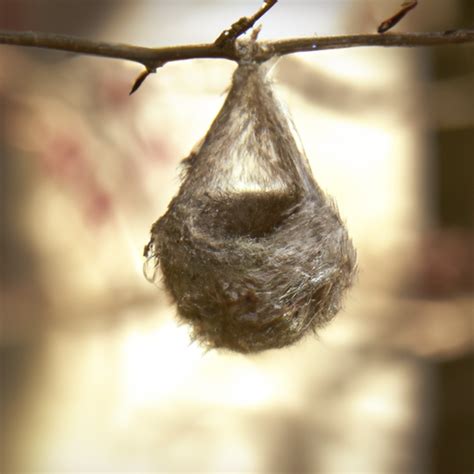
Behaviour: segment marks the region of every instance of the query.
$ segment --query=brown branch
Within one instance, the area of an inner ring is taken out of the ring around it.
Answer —
[[[243,17],[233,23],[229,29],[224,30],[216,40],[215,39],[214,45],[220,48],[227,46],[233,47],[236,39],[254,26],[255,23],[269,10],[276,4],[278,0],[264,0],[263,4],[255,14],[249,17]],[[152,70],[148,65],[146,68],[135,80],[129,94],[130,95],[136,92],[150,74],[156,72],[156,68],[163,66],[166,62],[160,62],[159,64],[155,64]],[[258,27],[253,30],[252,35],[253,41],[256,41],[260,28]]]
[[[69,36],[47,33],[10,31],[0,30],[0,44],[42,48],[95,56],[133,61],[141,64],[151,71],[168,62],[201,58],[218,58],[239,61],[239,53],[232,43],[219,47],[212,43],[208,44],[187,45],[158,48],[143,47],[117,43],[110,43]],[[255,57],[255,61],[264,61],[274,56],[280,56],[300,52],[362,47],[412,47],[450,45],[465,43],[474,43],[474,29],[427,33],[381,34],[370,34],[324,37],[308,37],[259,42],[260,47]]]
[[[215,41],[214,44],[219,47],[223,47],[224,45],[234,41],[241,35],[254,26],[255,23],[268,11],[276,4],[278,0],[264,0],[264,2],[260,9],[253,15],[249,17],[243,17],[231,25],[229,29],[223,31],[220,35]]]

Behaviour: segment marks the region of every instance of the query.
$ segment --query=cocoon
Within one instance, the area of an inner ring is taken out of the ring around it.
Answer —
[[[203,140],[184,162],[183,179],[178,195],[172,200],[166,213],[151,228],[151,239],[145,250],[145,256],[161,268],[165,287],[177,305],[179,317],[192,326],[193,337],[208,348],[225,348],[244,353],[256,352],[289,345],[328,322],[340,309],[343,294],[352,282],[356,264],[356,253],[334,203],[322,191],[314,179],[307,160],[290,130],[291,125],[275,98],[266,76],[268,66],[250,61],[242,61],[236,69],[227,99]]]

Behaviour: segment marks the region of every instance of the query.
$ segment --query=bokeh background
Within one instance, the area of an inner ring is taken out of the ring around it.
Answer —
[[[222,104],[235,64],[219,60],[196,60],[165,65],[130,98],[128,92],[141,67],[126,62],[0,45],[1,359],[1,472],[84,473],[94,472],[273,473],[467,473],[473,471],[473,264],[474,46],[403,49],[364,48],[293,55],[280,60],[274,71],[275,88],[292,115],[319,184],[337,200],[359,253],[359,277],[341,313],[327,328],[292,347],[249,356],[213,351],[207,353],[189,341],[187,328],[177,323],[174,309],[162,288],[147,283],[142,272],[142,252],[151,228],[179,187],[179,163],[204,134]],[[257,10],[260,1],[202,0],[0,0],[0,28],[47,31],[150,46],[212,41],[237,18]],[[400,0],[280,1],[263,19],[262,38],[373,32],[379,23],[399,8]],[[421,3],[396,29],[400,31],[433,31],[474,25],[474,3],[470,0],[433,0]]]

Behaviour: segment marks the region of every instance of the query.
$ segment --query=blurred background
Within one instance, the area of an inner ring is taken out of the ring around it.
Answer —
[[[359,253],[359,277],[341,313],[327,328],[292,347],[246,356],[225,352],[206,352],[189,341],[187,328],[176,321],[175,310],[162,290],[144,280],[142,252],[152,223],[163,213],[179,186],[179,163],[203,135],[222,104],[235,64],[219,60],[195,60],[165,65],[130,98],[128,92],[141,67],[126,62],[0,45],[0,142],[1,246],[0,301],[1,473],[32,472],[368,473],[467,473],[473,471],[473,262],[474,46],[459,46],[407,49],[363,48],[291,55],[280,60],[274,71],[275,89],[291,113],[319,184],[337,200]],[[260,1],[200,0],[0,0],[0,28],[48,31],[149,46],[212,41],[237,18],[255,12]],[[280,1],[263,19],[262,40],[298,36],[375,32],[378,24],[397,10],[401,0]],[[474,26],[474,3],[470,0],[422,2],[395,30],[400,31],[431,31]]]

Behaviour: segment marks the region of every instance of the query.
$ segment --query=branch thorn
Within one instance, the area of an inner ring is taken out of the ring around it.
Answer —
[[[404,1],[401,6],[399,11],[389,18],[385,20],[378,26],[377,31],[379,33],[384,33],[399,23],[403,19],[406,14],[417,6],[418,2],[417,0]]]
[[[163,64],[159,65],[151,68],[150,67],[146,67],[146,69],[139,74],[135,80],[129,93],[129,95],[131,95],[138,90],[145,80],[150,74],[156,73],[156,69],[163,66]]]

